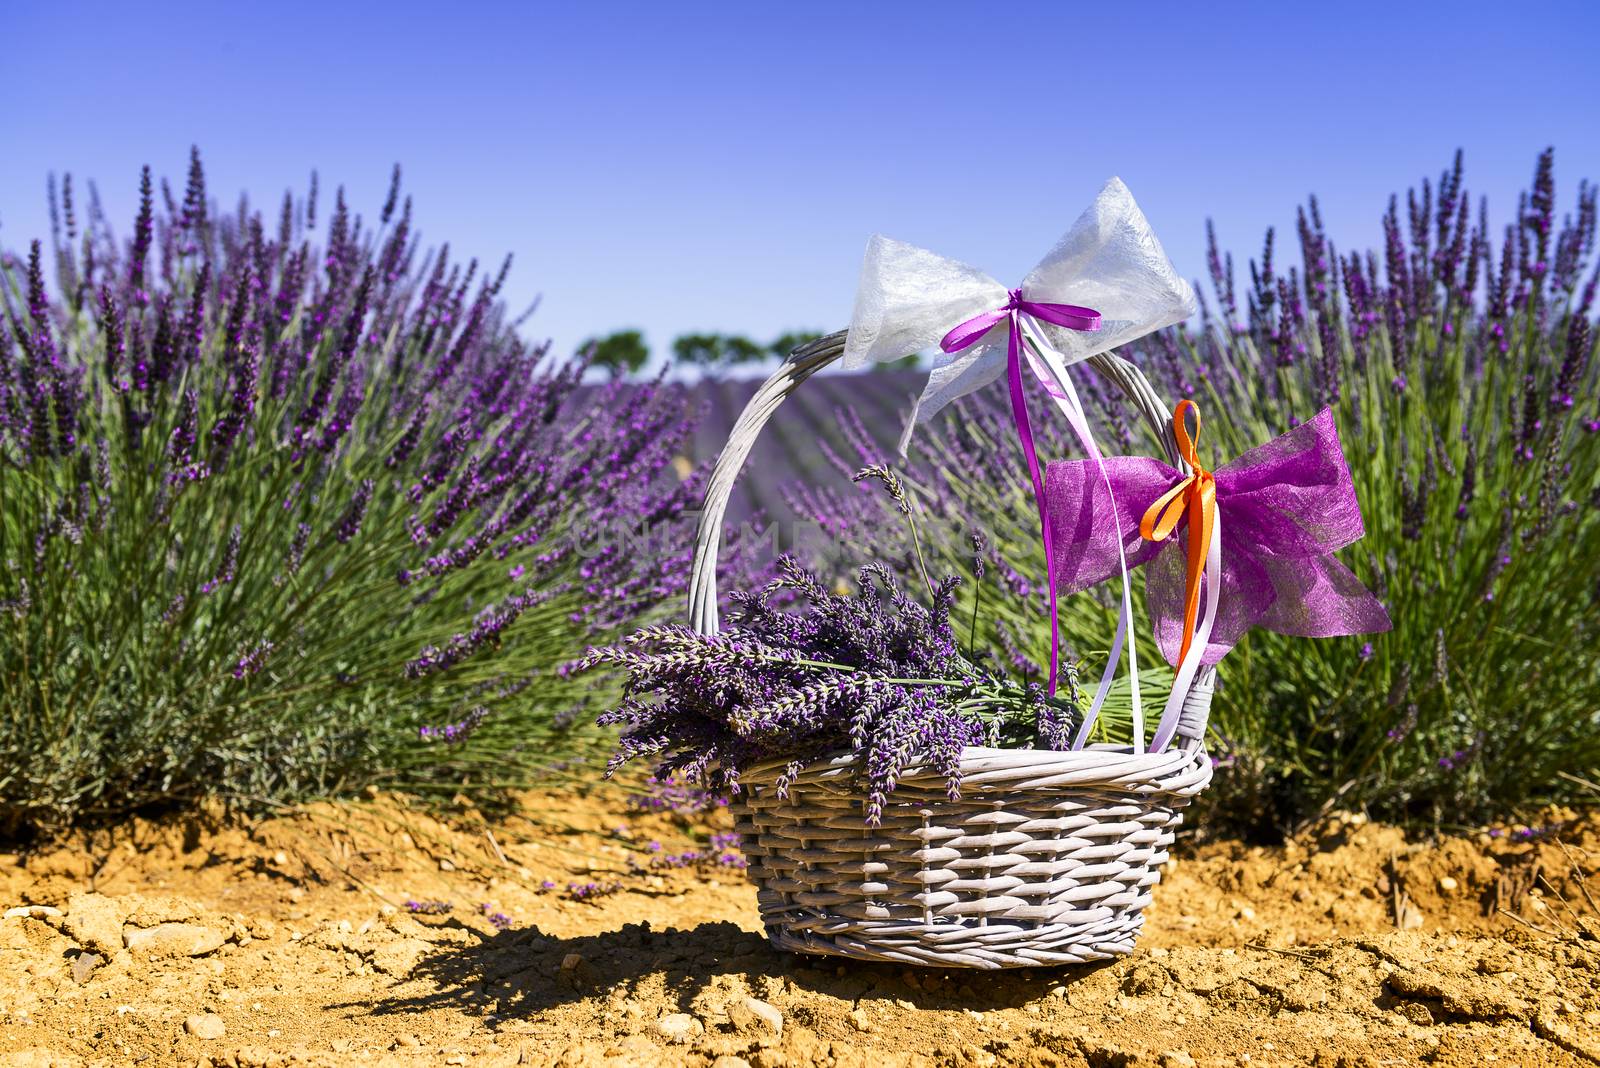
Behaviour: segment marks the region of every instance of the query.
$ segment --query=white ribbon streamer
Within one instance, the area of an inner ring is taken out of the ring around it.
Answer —
[[[1099,448],[1093,437],[1079,397],[1058,353],[1042,344],[1036,348],[1030,344],[1028,351],[1030,365],[1077,435],[1089,459],[1096,464],[1114,514],[1116,509],[1115,494]],[[1117,540],[1121,601],[1116,631],[1105,668],[1091,704],[1072,744],[1072,750],[1080,750],[1085,745],[1111,688],[1132,620],[1131,590],[1123,542],[1120,536]],[[1132,710],[1132,737],[1135,752],[1144,752],[1144,727],[1135,646],[1128,642],[1127,648]]]
[[[1220,508],[1213,511],[1212,535],[1208,550],[1204,578],[1206,601],[1188,652],[1179,665],[1172,689],[1153,738],[1150,751],[1158,754],[1169,744],[1176,730],[1182,709],[1204,656],[1218,611],[1221,585],[1221,529]]]

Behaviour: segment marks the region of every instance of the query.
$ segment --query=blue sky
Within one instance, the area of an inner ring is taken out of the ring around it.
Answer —
[[[15,248],[49,232],[43,192],[48,171],[96,179],[114,222],[131,221],[140,164],[181,179],[190,143],[202,147],[212,191],[228,206],[242,189],[269,206],[318,168],[325,192],[342,182],[357,210],[376,215],[393,161],[401,162],[424,237],[493,262],[513,251],[512,303],[543,297],[529,331],[568,349],[592,333],[639,325],[658,351],[683,330],[736,330],[764,340],[792,328],[844,326],[865,239],[876,230],[978,264],[1003,280],[1020,278],[1112,173],[1127,180],[1181,270],[1200,277],[1208,214],[1243,268],[1269,224],[1289,239],[1297,202],[1314,190],[1336,244],[1372,244],[1388,194],[1446,167],[1457,145],[1466,149],[1468,191],[1489,194],[1492,220],[1506,221],[1542,147],[1555,144],[1561,210],[1568,210],[1578,177],[1600,178],[1599,4],[915,4],[100,4],[54,3],[0,7],[8,106],[0,110],[0,243]]]

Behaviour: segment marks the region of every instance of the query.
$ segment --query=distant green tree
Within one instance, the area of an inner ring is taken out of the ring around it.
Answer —
[[[724,352],[724,362],[731,365],[757,362],[768,356],[768,347],[759,344],[746,337],[737,335],[728,335],[723,338]]]
[[[708,368],[722,368],[757,362],[772,357],[784,360],[796,348],[823,336],[817,331],[792,331],[784,333],[766,345],[757,344],[746,336],[710,333],[692,333],[681,335],[673,341],[672,348],[676,362]],[[920,358],[913,354],[893,362],[879,365],[875,369],[915,368]]]
[[[785,358],[796,348],[821,337],[821,333],[814,331],[793,331],[782,334],[768,346],[769,352],[780,359]],[[920,355],[913,353],[894,361],[872,365],[870,369],[874,371],[886,370],[915,369],[920,365]]]
[[[648,360],[649,350],[643,339],[641,331],[633,329],[615,332],[602,338],[593,338],[583,344],[584,349],[593,348],[592,365],[607,368],[619,373],[633,373],[641,369]]]
[[[822,336],[819,332],[811,331],[798,331],[796,332],[787,332],[781,335],[768,346],[768,351],[781,359],[787,358],[792,351],[802,345],[815,340]]]
[[[707,333],[692,333],[679,336],[674,340],[672,346],[675,359],[679,362],[708,368],[728,366],[758,361],[768,355],[768,347],[760,345],[744,336]]]
[[[722,349],[720,334],[682,334],[671,343],[675,362],[706,367],[711,367],[720,362]]]

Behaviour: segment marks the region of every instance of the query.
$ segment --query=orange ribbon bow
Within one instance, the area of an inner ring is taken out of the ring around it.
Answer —
[[[1160,497],[1147,509],[1140,522],[1141,537],[1152,542],[1162,542],[1169,537],[1186,514],[1189,518],[1184,616],[1181,647],[1177,663],[1181,666],[1190,649],[1197,623],[1202,576],[1212,536],[1216,504],[1216,487],[1213,475],[1200,464],[1196,449],[1200,428],[1199,409],[1187,398],[1174,406],[1173,429],[1179,456],[1192,472]],[[1185,413],[1194,410],[1195,428],[1192,439],[1186,426]]]

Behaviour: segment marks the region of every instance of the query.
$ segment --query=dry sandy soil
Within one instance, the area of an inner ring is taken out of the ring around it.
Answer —
[[[1600,815],[1551,812],[1559,831],[1520,842],[1512,829],[1427,843],[1352,816],[1335,819],[1283,847],[1265,849],[1224,842],[1188,847],[1168,869],[1138,953],[1117,963],[1012,973],[929,972],[775,954],[758,931],[753,890],[729,867],[631,872],[627,863],[687,849],[727,823],[727,815],[638,814],[617,789],[527,795],[520,816],[488,820],[466,807],[441,823],[386,797],[243,824],[210,817],[133,823],[0,860],[0,1065],[679,1065],[772,1068],[785,1065],[1163,1066],[1590,1065],[1600,1063],[1600,923],[1580,875],[1600,861]],[[570,898],[571,881],[621,887],[588,901]],[[449,903],[448,911],[413,913],[407,900]]]

